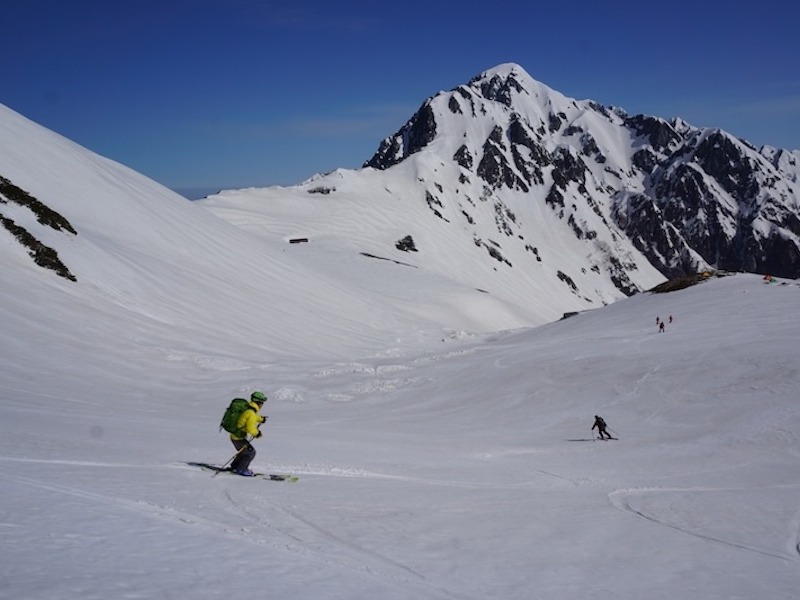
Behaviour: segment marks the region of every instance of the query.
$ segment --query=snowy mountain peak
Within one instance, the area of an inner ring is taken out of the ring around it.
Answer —
[[[437,160],[454,171],[462,182],[470,182],[497,196],[505,203],[544,204],[556,212],[579,242],[589,236],[625,256],[623,237],[667,278],[710,268],[776,273],[788,277],[800,277],[800,188],[798,184],[798,154],[766,147],[761,151],[719,129],[694,127],[679,118],[667,119],[645,115],[630,116],[622,109],[571,99],[532,79],[521,66],[508,62],[480,74],[465,85],[429,98],[403,128],[383,141],[366,166],[385,171],[411,158],[418,163]],[[627,293],[635,290],[637,277],[627,269],[614,271],[618,289]],[[589,226],[591,212],[601,223]]]
[[[485,71],[462,86],[429,97],[403,127],[384,141],[362,170],[340,169],[291,187],[233,190],[190,204],[150,180],[86,150],[4,108],[0,113],[0,213],[7,241],[0,259],[19,282],[77,287],[79,302],[123,304],[150,326],[158,322],[190,323],[224,304],[226,313],[260,315],[270,324],[268,304],[291,297],[292,334],[276,326],[272,333],[290,352],[313,352],[321,339],[336,347],[337,317],[362,320],[360,344],[378,343],[370,323],[391,321],[407,331],[485,331],[543,324],[569,313],[601,306],[651,288],[667,278],[707,269],[748,270],[795,278],[800,270],[797,154],[769,147],[760,151],[720,130],[697,128],[677,118],[635,115],[588,100],[573,100],[532,79],[519,65],[507,63]],[[205,290],[203,299],[172,303],[173,291],[198,285]],[[45,211],[61,217],[74,231],[52,229],[39,221]],[[313,320],[317,339],[310,341],[299,334]],[[306,294],[310,280],[326,292]],[[220,328],[238,326],[232,316]]]
[[[514,103],[514,96],[520,94],[528,94],[534,87],[535,82],[520,66],[513,63],[506,63],[482,73],[470,81],[468,85],[473,88],[480,91],[481,95],[487,100],[494,101],[510,106]]]

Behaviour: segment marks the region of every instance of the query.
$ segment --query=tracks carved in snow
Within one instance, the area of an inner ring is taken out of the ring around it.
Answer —
[[[787,492],[786,499],[794,498],[797,485],[778,485],[771,488],[770,499],[775,503],[769,515],[774,516],[770,533],[765,527],[755,528],[757,517],[763,520],[765,512],[763,502],[754,501],[752,494],[761,494],[765,489],[734,488],[686,487],[664,488],[633,488],[616,490],[608,495],[614,507],[651,522],[709,542],[743,550],[786,562],[798,560],[800,553],[800,512],[785,526],[786,521],[778,516],[786,514],[785,503],[775,501],[776,490]],[[770,538],[776,540],[784,536],[787,529],[791,531],[791,542],[786,545],[790,551],[784,553],[770,549]],[[717,515],[724,504],[727,519],[703,523],[697,520],[704,515]],[[704,510],[697,510],[697,505],[703,506],[699,495],[708,495]],[[721,497],[722,494],[729,495],[751,494],[747,497]],[[757,532],[744,530],[744,524],[752,526]]]

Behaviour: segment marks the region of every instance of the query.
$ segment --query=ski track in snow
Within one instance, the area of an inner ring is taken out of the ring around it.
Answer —
[[[309,476],[376,479],[435,486],[469,488],[494,488],[517,489],[533,486],[535,482],[528,481],[512,483],[502,483],[435,479],[376,472],[354,467],[307,465],[272,465],[263,469],[265,472],[284,473],[305,477]],[[166,464],[130,464],[90,461],[82,461],[51,459],[36,459],[20,457],[0,457],[0,462],[31,464],[43,464],[110,469],[147,469],[176,468],[197,472],[199,468],[182,462]],[[541,470],[534,471],[546,477],[579,485],[575,481],[556,474]]]
[[[630,499],[635,496],[643,496],[649,494],[684,492],[689,493],[705,493],[739,491],[751,491],[746,488],[711,488],[698,486],[694,487],[662,488],[656,487],[619,489],[609,494],[610,501],[616,508],[644,519],[651,522],[709,542],[739,549],[780,560],[786,563],[795,562],[800,558],[800,510],[796,513],[789,526],[793,533],[792,540],[788,546],[791,550],[786,555],[761,549],[754,546],[729,540],[698,532],[671,522],[666,516],[658,514],[657,510],[651,513],[641,508],[636,508],[631,504]],[[775,487],[792,488],[800,488],[800,485],[777,486]]]
[[[68,460],[52,459],[39,459],[23,457],[0,457],[0,461],[5,462],[35,464],[41,464],[62,465],[86,467],[108,468],[112,468],[116,469],[121,468],[148,469],[152,469],[154,465],[140,464],[132,464],[114,463],[91,461]]]
[[[230,517],[230,523],[212,519],[169,506],[140,499],[135,500],[86,490],[82,488],[5,473],[4,480],[53,493],[72,496],[96,503],[128,510],[147,517],[163,519],[184,526],[196,527],[235,537],[241,541],[299,554],[311,555],[317,563],[364,572],[371,576],[391,579],[402,585],[415,584],[424,588],[424,597],[450,599],[458,597],[440,587],[431,584],[424,575],[407,566],[380,553],[349,541],[292,510],[264,500],[263,496],[258,497],[258,512],[250,507],[254,499],[237,500],[228,488],[217,493],[218,502],[224,497],[223,512]],[[153,468],[153,465],[125,465],[75,461],[14,459],[2,457],[5,462],[42,463],[109,468],[146,467]],[[341,476],[354,476],[355,470],[331,469],[327,473]],[[0,527],[16,527],[11,523],[0,523]],[[274,533],[280,534],[284,539],[278,542]],[[378,475],[362,472],[359,477]],[[331,544],[339,549],[331,552]],[[213,497],[205,500],[213,503]]]
[[[318,559],[328,563],[324,540],[340,546],[352,555],[354,564],[339,560],[336,565],[362,569],[372,574],[399,577],[384,570],[399,571],[418,580],[425,580],[424,576],[411,568],[380,554],[345,540],[292,510],[270,503],[271,512],[283,514],[302,526],[303,532],[295,531],[296,526],[276,525],[246,507],[244,503],[238,502],[227,489],[224,493],[228,501],[236,509],[227,511],[238,516],[243,514],[263,528],[274,529],[293,542],[280,545],[272,541],[271,546],[299,552],[309,551],[318,554]],[[609,493],[610,502],[618,509],[657,524],[709,542],[739,549],[787,562],[800,560],[800,508],[795,514],[788,527],[793,533],[787,545],[788,554],[772,552],[750,545],[698,532],[671,522],[667,516],[635,506],[630,501],[632,497],[663,493],[698,493],[747,491],[747,488],[714,488],[698,487],[657,487],[620,489]],[[189,525],[198,526],[228,534],[249,534],[243,539],[263,545],[265,538],[251,536],[248,526],[236,527],[169,507],[141,500],[133,500],[87,491],[80,488],[45,482],[41,480],[6,474],[6,479],[53,492],[70,495]],[[467,488],[500,487],[511,489],[531,486],[534,482],[520,482],[513,484],[503,484],[429,479],[370,471],[358,468],[315,465],[274,465],[266,471],[291,473],[303,477],[310,476],[391,480],[403,483]],[[160,465],[111,463],[107,462],[0,457],[0,462],[13,463],[62,465],[108,469],[133,469],[178,468],[194,471],[198,469],[184,463]],[[577,483],[550,472],[536,470],[543,476]],[[0,527],[14,527],[14,523],[0,523]],[[449,597],[445,591],[437,590]]]
[[[299,552],[312,552],[318,555],[318,559],[325,562],[365,571],[373,575],[378,575],[407,581],[409,575],[419,581],[426,581],[425,576],[409,567],[382,554],[345,539],[311,520],[288,508],[279,506],[270,501],[266,503],[270,509],[268,518],[264,517],[264,506],[259,506],[258,511],[253,510],[245,503],[235,499],[227,489],[224,495],[239,514],[244,514],[261,527],[273,530],[290,539],[297,545],[294,549]],[[330,552],[330,544],[339,548],[340,552]],[[280,514],[289,519],[280,518]]]
[[[40,479],[31,478],[7,474],[3,477],[9,480],[31,487],[60,494],[68,495],[98,503],[122,508],[146,515],[165,518],[185,524],[203,526],[208,529],[213,529],[229,533],[235,533],[236,529],[211,520],[166,506],[157,504],[142,500],[133,500],[85,490],[78,487],[46,482]]]
[[[354,467],[348,467],[317,465],[273,465],[259,470],[276,473],[285,473],[305,478],[310,476],[340,478],[363,479],[371,479],[432,486],[473,489],[495,489],[499,488],[508,489],[522,489],[536,485],[535,481],[524,481],[512,483],[503,483],[472,481],[463,481],[427,478],[376,472]],[[540,470],[535,471],[544,477],[578,485],[580,483],[559,475]],[[181,463],[164,466],[198,471],[197,467]]]
[[[795,555],[797,559],[800,559],[800,506],[795,513],[791,521],[791,528],[794,533],[793,537],[788,544],[789,551]]]
[[[134,512],[147,517],[164,519],[182,526],[199,527],[207,531],[234,536],[240,541],[295,553],[311,553],[319,563],[365,572],[370,575],[397,580],[407,585],[410,577],[425,584],[426,597],[455,598],[451,593],[427,584],[423,575],[396,561],[341,538],[295,513],[290,510],[272,505],[273,518],[278,513],[284,514],[303,526],[303,532],[294,531],[298,528],[289,526],[284,518],[282,524],[276,525],[248,508],[245,503],[236,501],[228,490],[223,491],[229,505],[227,512],[235,521],[244,518],[244,522],[236,525],[210,519],[168,506],[144,500],[134,500],[86,490],[78,487],[46,482],[39,479],[5,473],[5,480],[53,493],[67,495],[97,503]],[[115,466],[57,461],[37,461],[61,464],[78,464],[82,466]],[[280,533],[293,543],[275,541],[274,532]],[[346,556],[330,551],[331,542],[345,552]],[[258,531],[253,531],[253,524],[258,525]],[[0,524],[3,528],[14,524]],[[281,523],[281,519],[275,518],[276,522]]]

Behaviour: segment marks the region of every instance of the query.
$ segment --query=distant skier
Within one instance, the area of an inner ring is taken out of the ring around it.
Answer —
[[[597,427],[600,439],[606,439],[602,436],[607,436],[607,439],[613,439],[611,435],[605,430],[607,426],[603,418],[595,414],[595,421],[592,427],[592,431]]]
[[[661,321],[659,325],[659,333],[664,332],[665,332],[665,325],[664,321]]]

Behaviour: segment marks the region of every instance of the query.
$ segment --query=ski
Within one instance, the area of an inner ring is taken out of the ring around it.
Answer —
[[[619,438],[612,437],[610,438],[601,438],[597,437],[599,438],[594,438],[601,441],[614,440],[618,440]]]
[[[266,478],[273,481],[287,481],[291,483],[295,483],[295,482],[299,481],[299,477],[295,475],[289,474],[269,474],[264,476]]]
[[[251,477],[266,479],[272,481],[287,481],[293,483],[299,481],[299,477],[291,474],[281,474],[254,472]],[[208,463],[200,462],[186,462],[187,465],[200,468],[204,470],[211,471],[218,473],[227,473],[233,475],[239,475],[230,469],[230,467],[222,467]]]

